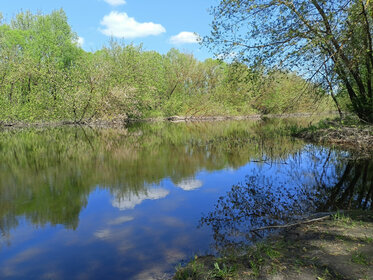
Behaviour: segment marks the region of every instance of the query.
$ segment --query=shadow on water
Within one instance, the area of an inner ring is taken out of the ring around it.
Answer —
[[[287,158],[280,169],[278,165],[272,166],[269,162],[267,167],[258,170],[247,176],[245,182],[233,185],[229,191],[216,202],[214,210],[203,216],[200,221],[200,226],[208,226],[212,228],[214,237],[214,248],[222,254],[242,249],[263,237],[252,230],[262,227],[290,223],[305,217],[309,217],[311,213],[336,211],[340,209],[349,210],[358,209],[373,210],[373,159],[367,159],[351,160],[346,153],[334,150],[326,149],[307,144],[302,152]],[[266,230],[264,236],[274,231]]]

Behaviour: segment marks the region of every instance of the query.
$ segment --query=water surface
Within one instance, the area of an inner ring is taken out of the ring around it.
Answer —
[[[271,120],[267,121],[241,121],[223,122],[138,124],[125,128],[64,127],[44,129],[5,130],[0,133],[0,279],[159,279],[173,272],[175,266],[197,254],[220,253],[234,246],[242,246],[253,241],[250,229],[265,225],[282,223],[306,214],[338,208],[372,208],[373,184],[373,165],[371,159],[353,160],[348,152],[310,144],[282,135],[283,127],[291,124],[295,120]]]

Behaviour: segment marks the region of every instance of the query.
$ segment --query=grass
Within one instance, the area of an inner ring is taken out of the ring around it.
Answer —
[[[334,118],[327,118],[322,120],[315,124],[311,124],[306,127],[299,126],[297,125],[293,125],[288,127],[288,131],[289,131],[291,136],[297,136],[305,132],[314,132],[325,129],[336,130],[341,130],[343,126],[344,127],[357,128],[362,128],[367,127],[367,123],[362,123],[359,119],[353,116],[347,116],[342,119],[338,118],[340,117]]]
[[[258,279],[271,279],[278,276],[284,279],[309,279],[310,274],[315,279],[325,280],[338,279],[371,279],[364,277],[373,273],[373,260],[369,253],[372,249],[373,237],[373,211],[337,211],[330,219],[319,223],[302,226],[291,234],[268,239],[247,249],[244,255],[230,255],[218,258],[212,256],[196,257],[185,267],[179,267],[173,279],[178,280],[227,280]],[[353,268],[357,265],[362,265],[361,270]],[[302,233],[297,238],[295,233]]]
[[[356,222],[349,216],[344,214],[344,213],[337,211],[337,213],[332,215],[332,220],[338,224],[341,224],[345,226],[350,228],[356,226]]]
[[[177,269],[175,274],[174,279],[179,280],[198,280],[203,273],[204,269],[204,267],[203,263],[199,263],[197,260],[197,256],[195,256],[195,258],[191,260],[187,267],[186,268],[182,268],[180,264]]]
[[[325,269],[322,276],[317,277],[317,280],[320,280],[333,279],[333,275],[331,275],[331,274],[327,268],[325,268]]]
[[[311,125],[311,123],[308,127],[304,127],[297,125],[292,125],[288,127],[289,132],[291,136],[297,136],[304,132],[314,132],[322,129],[335,128],[337,122],[340,122],[340,120],[336,119],[330,120],[332,119],[327,118],[327,119],[319,121],[317,124]]]
[[[366,255],[361,252],[356,251],[352,256],[351,261],[354,263],[366,266],[369,266],[371,263]]]
[[[224,263],[215,262],[213,267],[213,269],[206,268],[204,264],[199,261],[196,256],[186,267],[181,267],[180,264],[177,269],[173,279],[178,280],[196,280],[200,279],[209,280],[226,280],[230,279],[234,277],[236,273],[236,266],[231,266]]]
[[[285,246],[283,242],[269,243],[257,243],[256,246],[251,248],[245,256],[239,256],[233,255],[220,258],[215,258],[211,261],[201,258],[196,257],[190,261],[188,265],[184,267],[179,266],[176,271],[174,278],[176,280],[195,280],[199,279],[210,280],[220,280],[237,279],[237,271],[240,270],[250,267],[250,276],[258,277],[265,264],[270,274],[278,273],[278,264],[281,257],[283,257],[279,250]]]
[[[373,243],[373,237],[370,237],[366,236],[365,238],[365,242],[369,244]]]
[[[340,119],[329,119],[323,120],[314,125],[309,125],[308,127],[296,126],[292,126],[287,128],[289,135],[295,137],[301,138],[311,142],[327,144],[340,147],[349,150],[353,150],[355,154],[359,154],[359,156],[368,157],[372,156],[373,144],[373,125],[361,122],[356,118],[349,117],[342,120]]]
[[[236,267],[232,266],[228,266],[225,264],[219,265],[218,261],[217,263],[216,261],[214,264],[214,270],[211,271],[211,277],[213,277],[215,279],[224,279],[222,280],[228,279],[232,277],[234,277],[236,271]]]
[[[339,211],[336,212],[336,213],[332,215],[332,218],[334,221],[346,223],[350,223],[352,221],[350,217],[345,215],[345,214]]]

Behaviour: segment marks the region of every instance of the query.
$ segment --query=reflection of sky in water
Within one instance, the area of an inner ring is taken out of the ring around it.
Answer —
[[[133,209],[136,205],[140,204],[145,200],[155,200],[159,199],[164,198],[170,193],[166,190],[161,188],[150,188],[152,189],[148,189],[145,193],[134,194],[130,194],[124,197],[120,197],[120,195],[114,195],[115,198],[113,199],[112,203],[113,207],[115,207],[121,210]]]
[[[0,243],[0,279],[150,279],[171,272],[180,261],[187,260],[195,254],[205,254],[211,252],[212,236],[211,230],[207,227],[197,228],[202,215],[211,211],[219,198],[227,193],[233,185],[244,181],[246,176],[255,176],[263,173],[275,186],[286,186],[289,190],[313,184],[318,180],[328,183],[334,182],[335,173],[334,162],[324,166],[329,150],[315,149],[307,145],[302,151],[275,161],[235,163],[236,169],[227,164],[229,157],[218,164],[219,168],[204,167],[204,157],[214,157],[213,152],[197,154],[201,159],[200,167],[194,172],[186,172],[186,176],[174,176],[165,172],[163,179],[158,179],[152,184],[145,182],[146,188],[125,192],[109,188],[104,184],[93,184],[93,190],[87,196],[87,203],[80,209],[77,227],[73,229],[55,222],[58,225],[31,223],[32,213],[28,216],[18,215],[18,225],[10,229],[9,236]],[[195,164],[193,156],[185,158],[191,161],[189,165]],[[61,209],[68,209],[70,205],[64,205]],[[174,162],[171,164],[185,164]],[[161,167],[159,171],[163,175]]]
[[[271,163],[249,163],[236,170],[229,169],[213,172],[201,171],[192,179],[185,179],[175,184],[169,179],[165,179],[159,184],[163,187],[149,186],[145,192],[133,193],[126,196],[111,193],[99,187],[90,195],[87,206],[79,215],[79,227],[74,231],[65,229],[61,226],[50,227],[49,225],[37,228],[24,221],[11,235],[11,246],[2,248],[0,260],[0,276],[12,279],[38,278],[43,277],[49,279],[116,279],[125,275],[125,279],[148,279],[169,272],[182,260],[188,259],[196,253],[206,253],[210,251],[211,236],[208,228],[196,228],[201,214],[210,211],[218,198],[229,190],[230,186],[244,180],[246,175],[264,172],[278,184],[283,184],[293,176],[296,168],[305,171],[314,172],[301,156],[279,164]],[[312,173],[305,173],[301,181],[306,182],[314,180]],[[300,179],[299,175],[293,177],[293,183]]]
[[[203,182],[199,180],[193,179],[184,179],[176,185],[178,187],[186,191],[189,191],[197,189],[202,187],[203,186]]]
[[[197,253],[206,253],[209,249],[208,242],[210,235],[208,229],[196,229],[202,212],[207,211],[222,192],[238,179],[244,179],[245,170],[237,170],[234,177],[226,176],[227,171],[223,170],[216,172],[200,171],[194,179],[183,180],[175,186],[170,179],[165,179],[160,183],[162,187],[152,186],[142,193],[132,193],[128,196],[113,194],[99,187],[89,196],[87,207],[80,214],[78,227],[75,231],[65,229],[61,226],[46,226],[37,228],[24,220],[20,226],[11,233],[10,246],[2,246],[0,257],[0,276],[9,279],[34,279],[38,278],[55,279],[115,279],[125,277],[121,279],[150,279],[172,272],[174,267],[182,260],[186,260]]]

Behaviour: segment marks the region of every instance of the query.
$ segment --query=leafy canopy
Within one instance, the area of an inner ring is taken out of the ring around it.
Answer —
[[[306,77],[331,90],[340,92],[347,91],[354,111],[364,121],[373,122],[372,74],[373,64],[372,32],[373,20],[373,8],[371,2],[364,0],[291,0],[223,0],[211,11],[214,16],[211,35],[204,39],[204,43],[216,50],[219,55],[223,54],[227,56],[233,53],[238,55],[245,63],[254,64],[259,62],[272,66],[276,65],[281,68],[296,69]],[[331,88],[329,81],[334,81]]]

